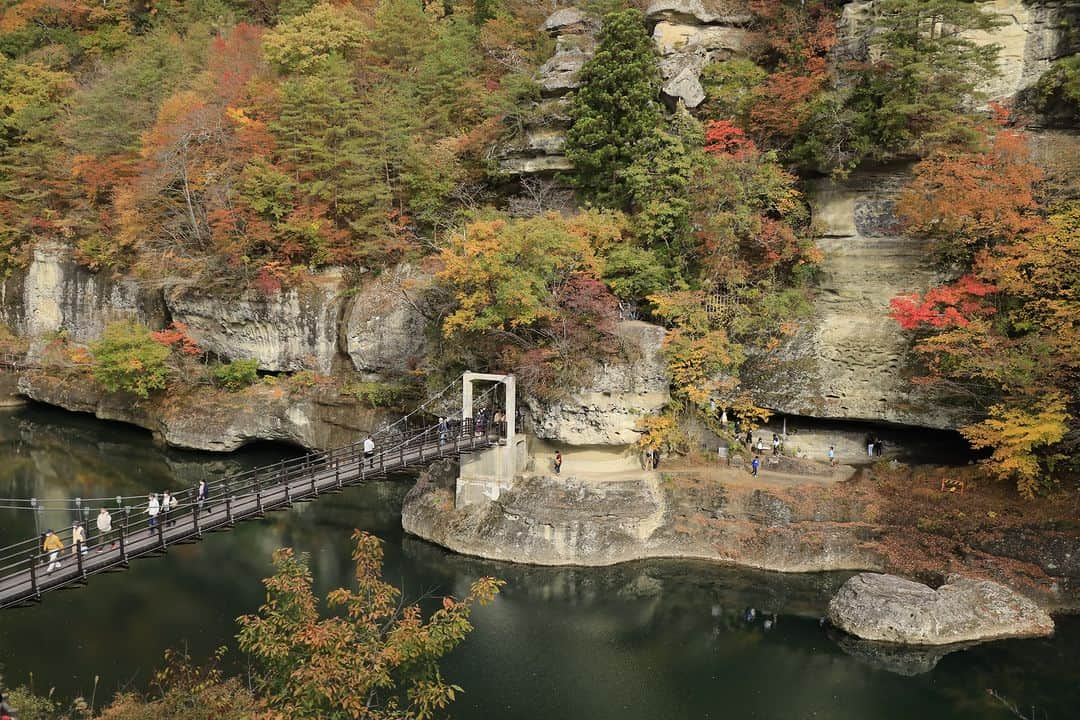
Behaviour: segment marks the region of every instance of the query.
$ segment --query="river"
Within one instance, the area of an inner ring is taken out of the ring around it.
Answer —
[[[466,689],[451,709],[454,718],[588,719],[743,718],[911,719],[1016,718],[1003,699],[1032,720],[1061,720],[1077,717],[1080,706],[1080,617],[1061,617],[1054,638],[991,643],[946,655],[931,670],[909,675],[934,663],[916,657],[886,658],[850,646],[818,622],[829,596],[844,575],[781,575],[693,562],[649,561],[608,568],[540,568],[489,562],[453,555],[401,532],[399,512],[408,477],[356,488],[207,537],[202,543],[169,549],[168,557],[134,562],[131,571],[94,577],[86,588],[47,595],[39,606],[0,611],[0,644],[7,683],[32,683],[39,692],[54,688],[60,697],[89,696],[98,677],[98,701],[120,688],[144,688],[167,648],[180,648],[201,659],[223,644],[234,647],[235,617],[258,608],[272,550],[287,545],[309,553],[319,592],[349,583],[349,533],[354,526],[370,531],[385,541],[387,579],[403,588],[407,597],[461,595],[474,578],[490,574],[508,581],[498,600],[474,613],[475,632],[444,661],[444,676]],[[33,405],[0,414],[0,497],[59,500],[74,497],[110,497],[179,488],[297,452],[282,447],[257,447],[225,457],[160,449],[145,432]],[[0,544],[22,539],[35,531],[33,513],[3,508],[0,501]],[[39,518],[42,528],[70,523],[70,511],[50,510]],[[233,669],[243,667],[234,651],[227,659]]]

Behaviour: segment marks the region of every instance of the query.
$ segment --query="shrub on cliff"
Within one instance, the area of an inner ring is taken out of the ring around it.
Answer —
[[[148,328],[133,322],[128,321],[108,324],[101,340],[91,346],[93,357],[92,368],[95,378],[110,391],[127,391],[145,399],[152,392],[166,388],[169,372],[166,362],[170,354],[169,348],[156,341]]]
[[[244,359],[233,361],[229,363],[219,363],[212,366],[210,370],[212,380],[216,386],[221,387],[231,392],[236,392],[255,383],[258,379],[258,361],[254,359]]]

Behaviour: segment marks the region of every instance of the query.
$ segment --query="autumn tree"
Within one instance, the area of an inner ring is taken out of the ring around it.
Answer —
[[[254,662],[256,688],[263,702],[278,717],[330,720],[385,720],[434,717],[451,703],[462,689],[443,679],[438,662],[471,632],[469,617],[474,607],[492,601],[502,583],[487,577],[474,582],[467,596],[459,600],[444,598],[441,608],[425,619],[419,606],[400,603],[400,590],[381,580],[383,552],[379,539],[358,530],[354,534],[355,588],[341,588],[328,593],[327,603],[333,614],[323,618],[312,590],[313,579],[306,558],[284,548],[273,555],[275,574],[264,581],[268,597],[257,613],[240,617],[239,646]]]

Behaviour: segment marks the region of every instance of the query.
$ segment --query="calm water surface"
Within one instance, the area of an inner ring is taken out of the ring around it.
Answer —
[[[508,580],[502,596],[474,615],[476,630],[445,662],[445,675],[467,691],[453,707],[454,718],[590,719],[725,718],[945,719],[1017,717],[986,691],[993,690],[1033,720],[1080,718],[1080,618],[1062,618],[1054,639],[998,642],[947,655],[928,671],[906,676],[933,663],[922,657],[884,657],[832,636],[817,620],[842,575],[777,575],[685,562],[644,562],[603,569],[535,568],[461,558],[402,534],[398,512],[408,479],[356,488],[170,551],[167,558],[135,562],[131,571],[92,578],[87,588],[48,595],[39,607],[0,611],[0,643],[7,682],[55,688],[65,698],[89,692],[95,676],[100,676],[99,698],[118,688],[144,687],[167,647],[185,648],[203,658],[219,645],[233,645],[236,616],[255,610],[264,597],[259,580],[269,572],[269,554],[286,545],[309,552],[320,592],[349,582],[349,532],[359,526],[385,540],[387,577],[411,597],[463,593],[474,578],[489,574]],[[33,407],[0,415],[0,496],[53,498],[131,495],[182,487],[290,454],[286,448],[262,448],[225,457],[161,450],[142,432],[48,409]],[[20,539],[35,531],[32,514],[0,508],[0,543]],[[57,510],[42,517],[44,525],[61,526],[73,518]]]

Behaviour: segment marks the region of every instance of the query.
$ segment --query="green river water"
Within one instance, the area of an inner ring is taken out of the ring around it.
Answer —
[[[693,562],[646,561],[607,568],[536,568],[458,557],[402,533],[398,512],[409,478],[352,489],[209,537],[201,543],[170,549],[167,557],[134,562],[131,571],[92,578],[87,588],[47,595],[40,606],[0,611],[0,643],[4,676],[9,684],[32,682],[38,691],[53,688],[64,698],[90,693],[97,675],[99,700],[119,688],[144,688],[167,648],[186,648],[196,659],[233,642],[236,616],[256,609],[264,596],[259,580],[268,573],[270,552],[285,545],[310,553],[319,591],[346,584],[351,576],[349,533],[356,526],[385,540],[387,579],[404,588],[407,597],[461,595],[473,579],[490,574],[508,581],[500,598],[474,615],[476,630],[443,664],[446,677],[466,690],[452,709],[452,717],[582,720],[666,718],[875,719],[1016,718],[1003,699],[1032,720],[1069,720],[1080,716],[1080,617],[1059,617],[1059,632],[1051,639],[996,642],[948,654],[936,664],[909,657],[886,658],[846,641],[818,623],[830,595],[844,575],[781,575]],[[267,446],[224,457],[161,450],[146,433],[39,406],[0,414],[0,496],[7,498],[109,497],[180,488],[296,452]],[[22,539],[35,531],[32,513],[0,508],[0,544]],[[57,510],[41,516],[42,527],[70,524],[71,514]],[[243,662],[232,653],[234,670]]]

